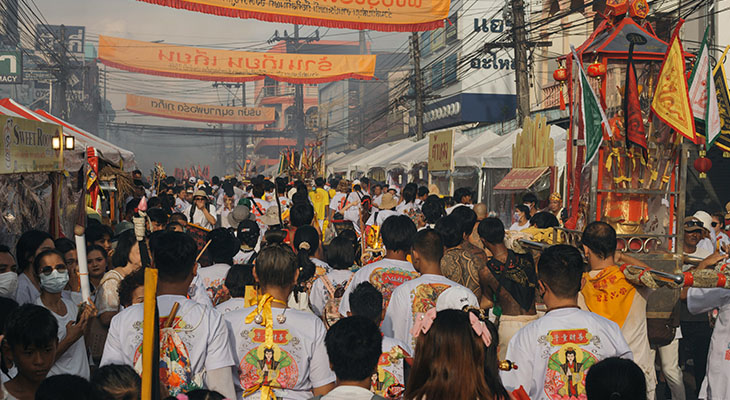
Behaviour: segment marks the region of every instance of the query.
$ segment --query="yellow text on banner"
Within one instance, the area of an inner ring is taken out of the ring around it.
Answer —
[[[275,121],[275,109],[270,107],[235,107],[179,102],[130,94],[127,94],[126,111],[147,115],[175,119],[203,122],[230,124],[268,124]]]
[[[99,35],[99,60],[108,66],[133,72],[162,76],[209,81],[243,82],[263,79],[267,77],[283,82],[312,84],[323,83],[351,78],[368,80],[374,77],[376,55],[337,55],[248,52],[180,46],[131,40]]]

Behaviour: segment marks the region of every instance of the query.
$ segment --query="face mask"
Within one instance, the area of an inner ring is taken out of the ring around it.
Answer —
[[[65,287],[69,280],[68,271],[65,271],[62,273],[57,270],[55,270],[49,275],[40,274],[40,284],[42,288],[46,291],[50,293],[60,293]]]
[[[14,297],[16,293],[18,285],[18,274],[14,272],[11,271],[3,273],[0,273],[0,297]]]

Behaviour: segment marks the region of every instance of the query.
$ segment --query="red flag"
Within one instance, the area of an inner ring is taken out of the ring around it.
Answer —
[[[644,154],[647,152],[647,139],[644,127],[640,104],[635,67],[630,54],[628,62],[624,101],[624,110],[627,147],[633,144],[641,147]]]

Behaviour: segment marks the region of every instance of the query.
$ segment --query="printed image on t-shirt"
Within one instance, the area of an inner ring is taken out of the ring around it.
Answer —
[[[394,289],[404,283],[418,277],[419,276],[418,272],[412,271],[407,271],[399,268],[389,267],[380,267],[373,270],[369,278],[371,284],[383,294],[383,308],[386,309]]]
[[[212,301],[214,306],[222,303],[230,298],[228,290],[223,286],[226,278],[218,279],[203,278],[203,285]]]
[[[547,373],[545,377],[544,390],[550,400],[586,400],[585,379],[588,369],[598,361],[596,356],[585,348],[591,341],[595,344],[600,342],[597,337],[593,337],[586,329],[575,329],[573,330],[558,330],[550,331],[545,339],[555,350],[555,346],[560,346],[549,356]]]
[[[388,352],[382,353],[379,359],[376,372],[372,376],[371,392],[377,395],[390,399],[397,399],[402,397],[405,389],[403,381],[403,365],[406,354],[404,350],[399,346],[395,346]]]
[[[250,350],[239,363],[240,374],[239,378],[241,386],[246,393],[252,393],[264,386],[275,388],[295,388],[299,377],[299,371],[295,358],[281,346],[297,340],[290,335],[286,329],[273,330],[274,342],[269,348],[265,344],[265,328],[256,328],[251,331],[244,331],[242,335],[247,335],[255,343],[260,343],[260,345]]]

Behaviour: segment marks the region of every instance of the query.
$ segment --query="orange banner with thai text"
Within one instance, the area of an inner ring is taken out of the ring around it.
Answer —
[[[126,110],[140,114],[182,120],[227,124],[268,124],[275,121],[275,109],[270,107],[235,107],[179,102],[155,98],[127,94]]]
[[[337,28],[345,28],[359,30],[364,29],[384,31],[413,32],[431,30],[442,27],[448,16],[451,0],[325,0],[312,2],[295,0],[140,0],[144,2],[215,15],[242,18],[253,18],[269,22],[299,24]]]
[[[245,52],[180,46],[131,40],[99,35],[99,59],[106,65],[123,70],[161,76],[209,81],[241,82],[259,80],[269,77],[282,82],[312,84],[329,82],[351,78],[368,80],[373,78],[376,60],[376,55],[331,55]]]

